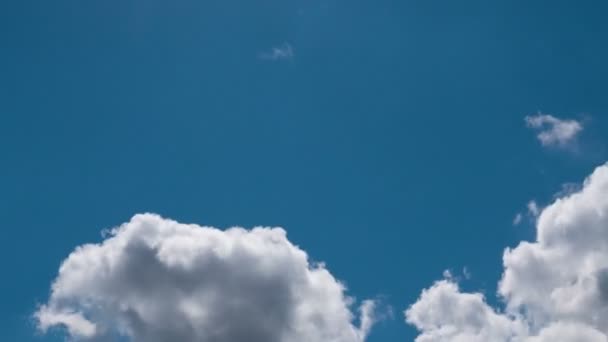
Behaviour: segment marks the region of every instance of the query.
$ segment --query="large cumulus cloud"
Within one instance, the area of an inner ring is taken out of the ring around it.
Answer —
[[[351,310],[354,301],[345,295],[345,288],[320,264],[311,264],[305,252],[289,242],[283,229],[256,228],[252,230],[236,228],[225,230],[182,224],[150,214],[134,216],[131,221],[113,230],[103,243],[80,246],[64,261],[54,282],[49,300],[35,314],[40,329],[45,330],[55,326],[63,326],[72,339],[79,341],[111,341],[126,339],[135,342],[237,342],[241,341],[256,342],[362,342],[373,323],[374,302],[366,301],[359,308],[360,318],[356,319]]]
[[[406,320],[418,328],[420,332],[416,342],[505,341],[546,342],[552,341],[569,342],[608,342],[608,164],[597,168],[584,183],[581,190],[557,199],[540,213],[536,223],[537,236],[534,242],[522,242],[515,248],[505,250],[503,258],[504,270],[498,289],[499,294],[505,303],[505,309],[499,312],[488,305],[481,294],[462,293],[451,279],[439,281],[423,292],[418,301],[406,311]]]

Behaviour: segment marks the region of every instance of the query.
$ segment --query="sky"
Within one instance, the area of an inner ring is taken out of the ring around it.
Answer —
[[[270,281],[321,300],[318,315],[329,323],[337,342],[369,341],[410,341],[426,333],[430,342],[448,341],[457,337],[437,337],[432,327],[451,324],[449,317],[427,323],[419,311],[436,304],[420,296],[424,288],[448,293],[458,299],[470,292],[486,294],[480,311],[492,306],[516,333],[534,335],[544,327],[530,326],[531,318],[505,319],[510,310],[534,307],[516,280],[520,241],[535,241],[541,255],[547,245],[575,242],[543,235],[545,231],[583,227],[608,228],[608,222],[590,216],[589,205],[608,211],[602,166],[607,160],[608,98],[605,94],[608,71],[606,5],[596,1],[464,1],[220,0],[54,1],[25,0],[0,2],[0,228],[3,234],[0,263],[5,275],[0,283],[0,341],[64,341],[69,332],[62,328],[41,332],[40,312],[47,312],[51,322],[71,325],[57,315],[82,311],[87,291],[95,292],[99,305],[124,300],[107,289],[123,285],[124,273],[112,273],[104,289],[93,264],[87,282],[77,283],[84,270],[60,265],[102,259],[122,241],[145,244],[152,241],[175,248],[164,275],[173,282],[175,267],[196,267],[203,258],[169,244],[166,237],[190,237],[195,251],[243,244],[256,252],[244,259],[230,258],[222,272],[212,268],[192,269],[185,280],[197,285],[215,272],[243,275],[241,281],[267,294],[258,277],[231,263],[240,261],[267,268]],[[368,299],[375,303],[375,323],[368,333],[357,308]],[[111,328],[131,321],[111,322],[101,317],[110,312],[86,312],[81,319]],[[551,220],[563,202],[571,203],[572,219]],[[143,341],[150,330],[128,328],[127,341]],[[117,261],[129,265],[145,252],[126,250]],[[551,323],[564,312],[539,309],[538,316]],[[323,279],[324,289],[304,287],[302,279]],[[292,312],[294,307],[281,302],[280,309],[292,313],[303,327],[310,321]],[[227,229],[234,227],[280,227],[246,233]],[[601,265],[584,275],[572,274],[580,282],[603,270]],[[181,339],[216,341],[198,332]],[[70,253],[89,242],[99,244],[97,249]],[[276,256],[286,263],[272,261],[270,245],[278,244]],[[221,342],[241,336],[233,332],[215,338]],[[207,285],[221,292],[226,285],[219,280]],[[254,314],[262,305],[243,298]],[[585,177],[595,175],[587,190],[580,190]],[[252,289],[246,287],[224,295],[235,297]],[[198,235],[199,225],[219,228]],[[218,245],[209,247],[207,234],[217,237]],[[306,332],[291,341],[315,339]],[[570,312],[578,325],[589,321]],[[513,258],[502,257],[506,247],[512,248]],[[126,222],[121,231],[106,232]],[[307,306],[307,299],[289,299]]]

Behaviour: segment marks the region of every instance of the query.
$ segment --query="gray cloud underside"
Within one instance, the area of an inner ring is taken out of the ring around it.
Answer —
[[[103,243],[79,246],[63,263],[53,285],[49,300],[34,314],[42,331],[57,326],[64,327],[72,340],[80,341],[114,341],[120,336],[134,342],[165,342],[169,341],[192,342],[279,342],[283,341],[304,342],[318,341],[339,342],[363,342],[373,322],[374,302],[365,300],[360,308],[359,327],[353,324],[355,318],[351,310],[353,300],[345,295],[345,287],[333,277],[323,265],[311,265],[305,252],[289,242],[283,229],[256,228],[250,231],[238,228],[223,231],[213,228],[182,224],[150,214],[135,215],[131,221],[113,230]]]

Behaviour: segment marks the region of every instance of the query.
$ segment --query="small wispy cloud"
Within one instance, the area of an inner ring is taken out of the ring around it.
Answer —
[[[577,183],[568,182],[561,185],[561,190],[559,191],[553,195],[553,199],[561,198],[563,197],[567,197],[574,193],[579,192],[581,189],[581,185]]]
[[[538,132],[537,137],[543,146],[566,146],[575,140],[577,136],[583,129],[583,127],[581,123],[575,120],[569,119],[560,119],[551,115],[538,113],[540,114],[532,116],[525,116],[526,126]]]
[[[517,213],[514,218],[512,224],[515,226],[519,225],[522,221],[523,219],[523,215],[521,213]]]
[[[450,269],[448,269],[444,270],[442,274],[443,278],[449,280],[459,282],[462,280],[469,280],[473,277],[469,269],[465,266],[462,270],[461,274],[454,274],[454,272]]]
[[[282,45],[274,47],[268,51],[263,52],[259,54],[259,58],[265,60],[273,61],[284,60],[291,60],[294,58],[295,54],[293,47],[287,43],[282,44]]]
[[[533,222],[538,218],[542,209],[535,200],[530,200],[526,206],[526,212],[518,212],[514,217],[512,222],[513,226],[518,226],[526,219]]]
[[[541,210],[539,206],[536,201],[532,200],[528,202],[527,207],[529,215],[530,215],[534,217],[538,217],[540,213]]]

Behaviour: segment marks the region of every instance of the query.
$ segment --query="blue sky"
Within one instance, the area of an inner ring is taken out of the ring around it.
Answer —
[[[126,221],[137,212],[153,212],[180,221],[221,227],[282,226],[292,242],[307,251],[312,259],[325,262],[333,275],[347,284],[349,294],[360,299],[382,296],[395,310],[395,318],[378,323],[368,341],[412,341],[417,332],[403,322],[402,312],[446,269],[470,271],[472,277],[460,285],[467,290],[483,290],[494,302],[503,248],[534,237],[533,223],[512,226],[513,217],[533,199],[546,205],[565,182],[579,182],[607,159],[608,97],[604,96],[608,77],[605,5],[592,1],[460,1],[234,1],[24,1],[0,3],[0,212],[3,240],[0,320],[6,324],[0,335],[2,341],[57,341],[58,335],[37,336],[30,315],[46,300],[60,264],[78,244],[101,241],[100,231]],[[586,126],[573,149],[543,147],[523,119],[539,112],[580,121]],[[272,49],[288,47],[291,52],[277,56]]]

